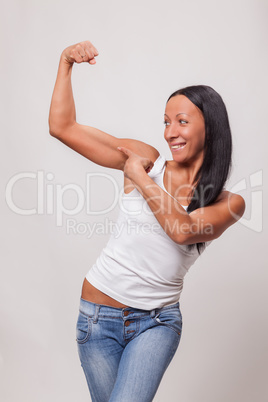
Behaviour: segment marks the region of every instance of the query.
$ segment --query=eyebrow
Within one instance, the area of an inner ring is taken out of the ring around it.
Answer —
[[[180,114],[184,114],[188,116],[192,116],[185,113],[181,112],[177,114],[176,117],[180,115]],[[167,116],[168,117],[165,113],[164,116]]]

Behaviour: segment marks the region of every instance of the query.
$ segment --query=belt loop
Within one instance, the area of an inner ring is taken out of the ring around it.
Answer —
[[[154,318],[156,313],[155,310],[156,309],[154,309],[150,311],[150,315],[153,319]]]
[[[95,304],[95,311],[93,319],[93,323],[97,323],[99,311],[100,310],[100,306],[99,304]]]

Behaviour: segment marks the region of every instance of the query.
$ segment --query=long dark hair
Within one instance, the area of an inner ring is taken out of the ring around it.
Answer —
[[[209,86],[203,85],[196,85],[179,89],[170,95],[167,102],[173,97],[179,95],[184,95],[194,104],[200,109],[203,115],[205,123],[205,132],[204,159],[202,165],[196,175],[194,181],[195,185],[191,195],[191,201],[187,209],[187,214],[199,208],[213,204],[221,192],[228,177],[231,171],[232,165],[232,139],[228,116],[226,107],[220,95],[214,89]],[[187,245],[190,252],[196,246],[199,254],[205,249],[205,242]]]

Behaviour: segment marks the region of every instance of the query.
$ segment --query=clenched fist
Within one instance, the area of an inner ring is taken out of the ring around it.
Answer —
[[[64,60],[65,61],[70,64],[77,63],[87,62],[92,65],[96,63],[95,57],[99,54],[97,50],[94,46],[90,41],[84,41],[70,46],[63,50],[62,55],[61,55]]]

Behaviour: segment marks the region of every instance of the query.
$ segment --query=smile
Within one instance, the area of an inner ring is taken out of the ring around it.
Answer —
[[[186,143],[182,144],[176,145],[171,146],[171,149],[175,151],[182,149],[186,146]]]

